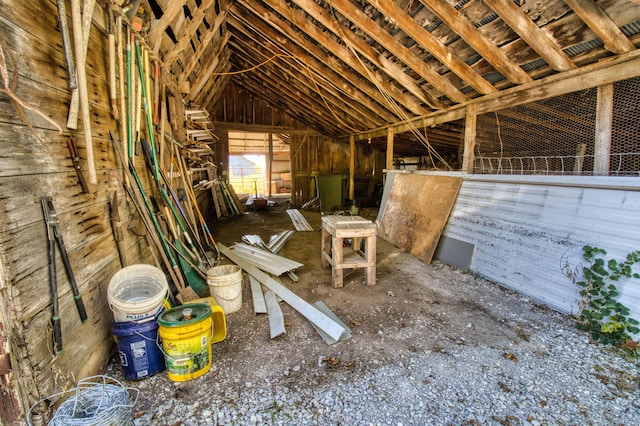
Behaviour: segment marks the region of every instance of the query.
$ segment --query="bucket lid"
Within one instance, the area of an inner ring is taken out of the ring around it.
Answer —
[[[161,313],[158,319],[158,324],[165,327],[174,327],[188,325],[197,323],[210,316],[212,311],[209,305],[202,303],[194,303],[190,304],[187,304],[176,307]]]

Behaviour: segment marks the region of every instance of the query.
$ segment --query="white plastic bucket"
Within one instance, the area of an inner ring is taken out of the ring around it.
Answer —
[[[222,308],[226,314],[232,313],[240,310],[242,303],[242,269],[236,265],[221,265],[210,268],[207,272],[207,282],[210,294]]]
[[[126,266],[114,274],[109,283],[107,296],[109,304],[113,313],[114,321],[119,322],[143,322],[155,318],[164,308],[163,301],[168,294],[169,287],[166,277],[160,269],[152,265],[142,264]]]

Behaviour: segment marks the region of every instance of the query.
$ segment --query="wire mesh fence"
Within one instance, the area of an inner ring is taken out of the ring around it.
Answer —
[[[594,175],[597,89],[593,88],[510,108],[478,116],[474,166],[474,174],[537,174],[560,175]],[[614,83],[614,97],[609,175],[624,176],[640,176],[640,77]]]

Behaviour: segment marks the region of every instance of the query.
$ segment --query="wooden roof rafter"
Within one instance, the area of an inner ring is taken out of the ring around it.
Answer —
[[[494,43],[480,31],[465,17],[461,14],[445,0],[419,0],[424,4],[432,11],[447,25],[463,39],[490,64],[510,81],[515,84],[520,84],[530,82],[531,78]]]
[[[207,32],[202,39],[200,45],[194,53],[189,59],[178,79],[178,85],[180,86],[187,80],[206,51],[207,47],[211,45],[216,35],[222,30],[226,20],[227,14],[230,9],[232,4],[232,0],[228,0],[222,4],[220,12]],[[226,35],[222,35],[224,41],[220,40],[215,44],[214,49],[216,51],[220,51],[217,45],[225,43],[228,38]]]
[[[326,92],[339,99],[339,104],[348,104],[350,109],[365,117],[369,117],[371,122],[387,122],[394,117],[381,109],[367,97],[358,96],[361,92],[354,86],[362,82],[355,81],[353,87],[347,85],[342,76],[327,69],[327,64],[322,64],[310,57],[302,50],[290,44],[287,47],[287,53],[290,57],[272,62],[279,65],[284,61],[288,62],[297,61],[299,66],[303,66],[304,70],[284,70],[298,79],[298,74],[307,76],[307,80],[301,80],[302,84],[309,85],[308,78],[312,78],[313,86],[309,86],[312,90],[316,90],[316,83],[323,93]],[[242,18],[234,16],[230,17],[229,22],[231,26],[253,40],[257,44],[268,44],[272,51],[277,51],[277,47],[268,41],[266,36],[273,35],[274,30],[263,24],[249,26],[244,15]],[[267,61],[274,57],[268,52],[257,52],[262,56],[262,60]],[[357,87],[362,89],[362,84]],[[378,115],[382,112],[382,116]]]
[[[496,92],[496,89],[486,80],[456,55],[454,51],[443,44],[416,22],[405,11],[392,1],[382,0],[369,0],[369,3],[385,14],[387,18],[392,19],[399,27],[403,31],[464,81],[472,87],[479,93],[486,94]]]
[[[217,0],[203,0],[200,6],[196,11],[192,11],[192,18],[188,25],[171,51],[166,53],[163,59],[164,62],[167,67],[171,67],[181,53],[189,44],[195,36],[196,32],[203,21],[207,12],[215,4]]]
[[[293,102],[288,103],[265,95],[265,93],[278,93],[278,87],[269,80],[264,80],[259,83],[263,84],[258,86],[258,82],[243,75],[233,76],[232,80],[236,81],[238,86],[243,87],[254,96],[264,100],[268,103],[277,107],[288,114],[306,123],[311,123],[313,127],[325,127],[330,135],[339,135],[341,127],[335,121],[329,122],[322,119],[321,114],[305,100],[297,104]],[[265,91],[266,86],[269,90]]]
[[[442,94],[457,103],[466,101],[467,97],[450,81],[445,77],[432,70],[425,62],[418,58],[405,46],[393,37],[364,13],[347,0],[331,0],[329,3],[331,7],[338,11],[356,25],[364,32],[388,51],[401,63],[409,68],[414,72],[425,80]],[[444,107],[431,95],[427,94],[428,97],[432,98],[429,103],[436,109]],[[393,61],[384,57],[383,55],[379,55],[379,58],[385,67],[391,67]],[[311,0],[296,0],[299,2]],[[340,32],[345,33],[344,29]]]
[[[203,103],[214,114],[220,95],[212,92],[230,85],[252,84],[250,93],[261,90],[262,79],[272,79],[260,95],[277,107],[296,102],[296,96],[304,98],[304,105],[314,105],[313,115],[298,109],[294,115],[321,133],[347,135],[355,128],[373,127],[369,134],[393,125],[397,138],[405,140],[408,147],[410,138],[401,136],[402,122],[434,114],[442,120],[459,116],[458,109],[466,104],[508,98],[509,89],[523,90],[549,77],[571,78],[571,72],[609,58],[633,53],[640,44],[640,7],[630,0],[550,0],[543,2],[501,0],[153,0],[153,11],[157,20],[152,21],[147,44],[154,48],[182,91],[191,86],[184,101]],[[261,66],[262,70],[242,77],[220,74],[249,64]],[[267,63],[270,52],[287,52],[292,58],[279,58]],[[293,62],[301,60],[311,71],[312,81],[304,76],[310,72]],[[219,56],[227,62],[216,63],[213,56]],[[333,117],[334,113],[345,120],[341,124]],[[287,98],[285,92],[298,94]],[[445,143],[447,136],[442,134],[441,142]],[[320,103],[319,90],[325,98]]]
[[[191,87],[187,97],[187,102],[194,100],[198,95],[209,79],[214,75],[214,71],[220,62],[220,56],[226,48],[226,40],[231,36],[227,33],[225,36],[217,46],[215,54],[211,56],[206,64],[201,69],[200,74]]]
[[[325,110],[323,116],[329,116],[339,113],[340,119],[348,123],[350,119],[348,115],[349,111],[354,111],[350,108],[357,108],[357,106],[348,106],[326,88],[321,89],[323,93],[317,94],[316,87],[306,79],[306,82],[302,77],[308,74],[304,71],[299,71],[296,74],[295,69],[285,66],[280,62],[273,61],[251,72],[259,75],[254,76],[259,80],[269,78],[277,83],[281,89],[276,93],[270,96],[275,96],[286,97],[289,103],[301,103],[300,98],[311,100],[310,107],[317,111]],[[254,47],[252,48],[246,45],[239,45],[235,55],[241,56],[246,62],[247,69],[253,67],[268,59],[268,53],[262,52]],[[374,117],[367,118],[369,124],[375,124]],[[284,94],[289,93],[296,94],[295,98],[290,98]],[[332,112],[326,112],[327,106],[324,102],[329,103],[328,107]],[[355,122],[351,122],[348,126],[359,125]],[[251,52],[250,58],[246,52]],[[319,99],[322,95],[323,100]]]
[[[545,32],[530,19],[526,15],[512,0],[483,0],[484,3],[490,7],[534,50],[554,69],[560,71],[566,71],[577,67],[566,54],[547,36]]]
[[[422,88],[395,63],[374,50],[368,42],[360,38],[352,31],[339,25],[328,11],[312,0],[293,0],[294,3],[329,30],[348,46],[339,45],[338,50],[332,50],[334,54],[370,81],[373,79],[374,84],[378,83],[386,91],[398,101],[398,96],[393,88],[382,86],[382,78],[375,75],[370,68],[365,67],[362,63],[347,46],[352,48],[378,68],[383,71],[402,88],[414,96],[423,103],[432,109],[444,108],[444,104],[437,99],[435,94],[429,93]],[[278,8],[280,4],[285,4],[283,12],[285,17],[290,8],[281,0],[267,0],[270,6]],[[305,17],[296,16],[296,25],[307,33],[315,27],[311,28],[307,25],[301,25],[299,21],[308,22]],[[327,41],[329,36],[323,35],[319,40]]]
[[[217,80],[221,78],[221,74],[228,72],[230,68],[228,66],[231,55],[230,50],[224,49],[220,55],[212,56],[206,68],[207,68],[208,77],[200,76],[191,88],[186,99],[187,103],[202,104],[203,99],[212,85],[214,85]]]
[[[301,37],[292,29],[285,29],[279,26],[285,31],[285,35],[290,36],[291,43],[287,43],[287,50],[293,55],[304,61],[307,66],[315,73],[322,75],[335,87],[341,90],[344,95],[357,103],[374,111],[388,122],[400,118],[387,112],[386,101],[379,92],[364,81],[355,77],[347,68],[311,42]],[[253,21],[250,25],[248,21],[250,14],[239,13],[238,16],[233,15],[228,22],[235,30],[244,31],[242,27],[236,28],[235,22],[242,21],[245,26],[250,27],[271,41],[282,37],[282,33],[277,32],[274,28],[263,21]],[[236,16],[237,21],[233,21]]]
[[[355,59],[348,48],[313,25],[309,21],[301,12],[291,9],[279,0],[275,0],[268,3],[282,15],[289,16],[292,23],[312,39],[321,42],[339,59],[352,69],[346,69],[335,59],[327,55],[316,45],[299,34],[296,30],[274,16],[265,8],[257,4],[253,4],[251,12],[260,17],[270,17],[266,20],[254,21],[253,25],[260,28],[265,34],[271,34],[272,40],[280,34],[285,35],[292,43],[288,45],[288,49],[301,57],[306,52],[314,57],[324,65],[316,68],[317,60],[310,63],[316,71],[328,67],[344,79],[348,80],[354,89],[362,91],[372,99],[377,101],[383,108],[389,109],[388,101],[380,93],[375,85],[376,83],[402,108],[406,108],[413,114],[427,113],[429,110],[422,107],[416,99],[404,93],[391,83],[382,78],[378,73],[366,68],[363,64]],[[353,69],[369,82],[371,78],[375,79],[374,86],[366,85],[353,74]],[[247,14],[242,13],[243,8],[238,14],[249,19]],[[239,2],[233,9],[237,7],[243,2]],[[271,31],[268,27],[273,27]]]
[[[273,50],[269,51],[267,47],[260,48],[260,42],[254,38],[244,26],[246,36],[252,39],[257,46],[250,46],[246,43],[240,45],[240,39],[238,44],[238,48],[234,50],[240,54],[245,51],[251,51],[258,63],[265,63],[264,66],[278,74],[287,76],[291,81],[288,85],[293,86],[289,89],[292,93],[298,85],[300,85],[324,98],[333,105],[331,108],[344,111],[357,111],[360,117],[366,118],[370,124],[377,123],[385,123],[376,114],[375,110],[367,110],[364,105],[358,103],[353,101],[342,93],[337,91],[334,85],[327,81],[320,75],[314,75],[313,71],[305,64],[300,64],[302,58],[292,58],[285,61],[281,60],[272,61],[266,64],[273,56]],[[230,17],[230,25],[235,26],[240,30],[240,24],[234,22],[234,17]],[[286,63],[292,64],[296,60],[296,68],[292,65],[287,65]],[[317,93],[319,89],[321,93]]]
[[[603,42],[606,48],[612,52],[618,54],[626,53],[635,49],[634,45],[630,41],[619,28],[596,2],[589,0],[564,0],[575,12]]]

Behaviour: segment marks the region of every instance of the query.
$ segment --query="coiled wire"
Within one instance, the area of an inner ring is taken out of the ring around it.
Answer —
[[[48,425],[53,426],[129,426],[133,426],[132,409],[136,402],[139,394],[139,389],[124,386],[121,382],[107,376],[100,375],[88,377],[79,381],[76,388],[53,395],[37,402],[31,407],[27,416],[27,422],[31,426],[30,418],[32,409],[43,401],[70,393],[75,391],[75,395],[71,396],[60,405]],[[129,391],[135,391],[135,397],[132,403],[130,399]]]

